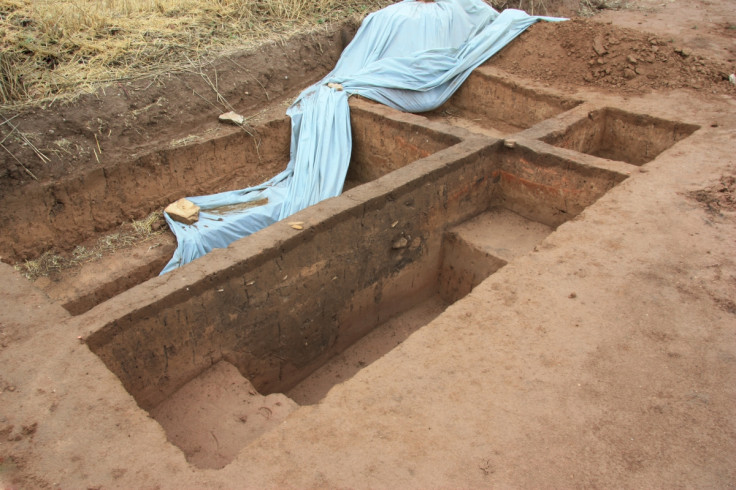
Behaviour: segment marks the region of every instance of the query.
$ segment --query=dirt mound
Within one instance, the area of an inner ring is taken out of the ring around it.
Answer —
[[[659,90],[689,88],[720,94],[736,94],[736,89],[728,82],[728,74],[734,70],[725,64],[713,62],[696,55],[688,47],[679,45],[673,41],[644,33],[584,19],[555,23],[542,22],[534,25],[489,62],[489,64],[514,74],[566,88],[584,86],[616,92],[643,93],[654,89]]]

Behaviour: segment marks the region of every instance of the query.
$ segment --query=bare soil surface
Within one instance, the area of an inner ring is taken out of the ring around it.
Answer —
[[[193,386],[190,409],[216,391],[259,400],[250,404],[230,403],[228,413],[210,412],[210,420],[226,428],[222,440],[202,423],[188,454],[169,442],[192,423],[183,417],[166,430],[135,402],[105,365],[81,341],[97,311],[76,322],[64,307],[64,288],[32,283],[0,262],[0,482],[3,488],[491,487],[611,488],[734,487],[736,483],[736,262],[736,197],[736,88],[725,79],[735,70],[736,11],[728,0],[686,2],[637,0],[624,9],[559,24],[537,24],[487,64],[541,87],[593,98],[612,107],[698,125],[700,129],[636,171],[577,218],[561,226],[531,252],[515,259],[441,314],[442,302],[435,299],[386,327],[380,339],[356,347],[291,396],[304,406],[296,408],[283,398],[267,403],[232,372],[210,372],[228,381]],[[200,73],[121,83],[93,97],[6,116],[19,131],[0,126],[13,157],[5,156],[0,169],[0,192],[53,182],[107,163],[117,163],[190,137],[217,131],[216,115],[226,110]],[[284,105],[286,98],[330,68],[349,35],[337,29],[329,46],[303,38],[217,64],[218,90],[240,113],[255,115],[266,101]],[[204,470],[191,463],[199,444],[222,444],[234,430],[217,417],[238,427],[273,410],[280,402],[285,420],[264,434],[256,430],[249,445],[198,465],[224,469]],[[120,253],[101,268],[123,270],[130,256]],[[144,242],[130,254],[147,253]],[[30,143],[51,160],[39,158]]]
[[[298,406],[295,402],[282,394],[260,395],[250,383],[238,372],[237,368],[225,361],[221,361],[191,381],[171,397],[151,411],[151,415],[159,422],[166,432],[168,440],[182,449],[190,463],[199,468],[219,469],[231,462],[243,446],[279,424]]]
[[[711,94],[733,94],[733,86],[727,79],[736,66],[733,54],[726,59],[714,60],[707,51],[695,50],[690,44],[665,35],[639,31],[602,22],[599,18],[577,19],[559,24],[541,23],[534,25],[488,63],[509,72],[572,91],[585,87],[625,94],[640,94],[655,90],[689,88]],[[723,33],[723,26],[712,26],[718,35]],[[729,38],[732,45],[735,37],[730,34]],[[624,10],[616,15],[626,15]]]

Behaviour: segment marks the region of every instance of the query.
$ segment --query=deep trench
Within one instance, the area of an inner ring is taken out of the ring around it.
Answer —
[[[282,420],[299,405],[318,403],[331,389],[394,348],[507,263],[532,252],[559,225],[574,218],[630,173],[698,128],[691,125],[627,113],[611,107],[573,113],[586,102],[544,92],[502,78],[480,68],[446,105],[426,115],[404,114],[364,100],[351,100],[351,117],[354,146],[345,193],[289,217],[305,223],[301,231],[280,222],[162,277],[156,277],[171,248],[152,251],[135,270],[104,275],[64,303],[73,314],[105,314],[104,324],[84,340],[120,380],[142,409],[148,410],[196,467],[223,468],[243,446]],[[238,183],[256,166],[285,164],[288,159],[289,125],[284,116],[258,126],[259,143],[241,131],[188,146],[144,155],[133,167],[108,170],[103,178],[132,180],[129,206],[155,208],[185,195],[214,192]],[[573,123],[537,129],[565,114]],[[93,228],[95,217],[81,212],[77,221]]]

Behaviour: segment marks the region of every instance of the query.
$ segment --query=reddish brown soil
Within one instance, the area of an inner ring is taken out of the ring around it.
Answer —
[[[697,53],[687,44],[665,37],[603,23],[595,19],[575,19],[567,22],[535,24],[488,63],[509,72],[552,85],[573,90],[583,87],[628,94],[637,94],[655,90],[690,88],[714,94],[732,94],[735,88],[727,79],[736,66],[734,62],[713,61]]]
[[[84,323],[74,323],[64,309],[0,262],[0,486],[4,488],[481,487],[620,488],[729,487],[736,486],[736,336],[735,188],[736,114],[735,90],[722,76],[734,72],[734,11],[732,1],[636,0],[627,10],[602,12],[596,19],[534,26],[489,64],[544,85],[579,92],[624,109],[698,124],[701,129],[640,169],[574,220],[563,225],[532,253],[515,260],[449,309],[353,376],[356,363],[367,358],[355,352],[344,371],[326,373],[341,380],[317,405],[297,409],[281,425],[239,452],[232,463],[217,472],[190,467],[181,451],[167,442],[166,432],[123,389],[118,379],[77,338],[89,334]],[[5,145],[43,183],[98,166],[95,154],[98,140],[104,159],[119,161],[216,126],[215,115],[224,111],[199,75],[124,82],[72,104],[58,103],[20,115],[12,120],[52,162],[45,164],[27,147],[10,137]],[[319,47],[303,40],[249,58],[256,84],[245,69],[220,87],[243,112],[257,108],[268,94],[297,90],[308,82],[292,64],[297,59],[329,69]],[[0,163],[0,190],[38,184],[7,154]],[[223,77],[233,64],[226,60],[218,63]]]
[[[120,81],[102,88],[94,94],[81,96],[71,101],[58,101],[18,113],[6,112],[2,114],[49,160],[45,161],[7,124],[0,125],[0,140],[10,135],[4,143],[13,156],[4,152],[0,157],[0,190],[62,178],[121,161],[130,161],[137,155],[168,146],[174,141],[191,136],[195,128],[198,135],[218,128],[217,116],[234,108],[247,117],[263,107],[265,103],[282,101],[285,95],[308,86],[318,74],[329,71],[357,26],[349,24],[332,30],[325,38],[324,32],[300,35],[286,42],[274,42],[255,52],[237,53],[176,73],[160,76]]]

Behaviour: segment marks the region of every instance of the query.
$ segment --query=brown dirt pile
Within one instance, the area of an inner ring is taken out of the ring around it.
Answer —
[[[670,40],[629,29],[620,28],[585,19],[577,19],[558,23],[542,22],[534,25],[489,62],[489,64],[514,74],[571,89],[582,85],[610,91],[629,93],[641,93],[656,90],[691,88],[718,94],[736,94],[736,88],[728,82],[728,74],[734,70],[725,64],[713,62],[695,54],[686,46],[681,46]]]

